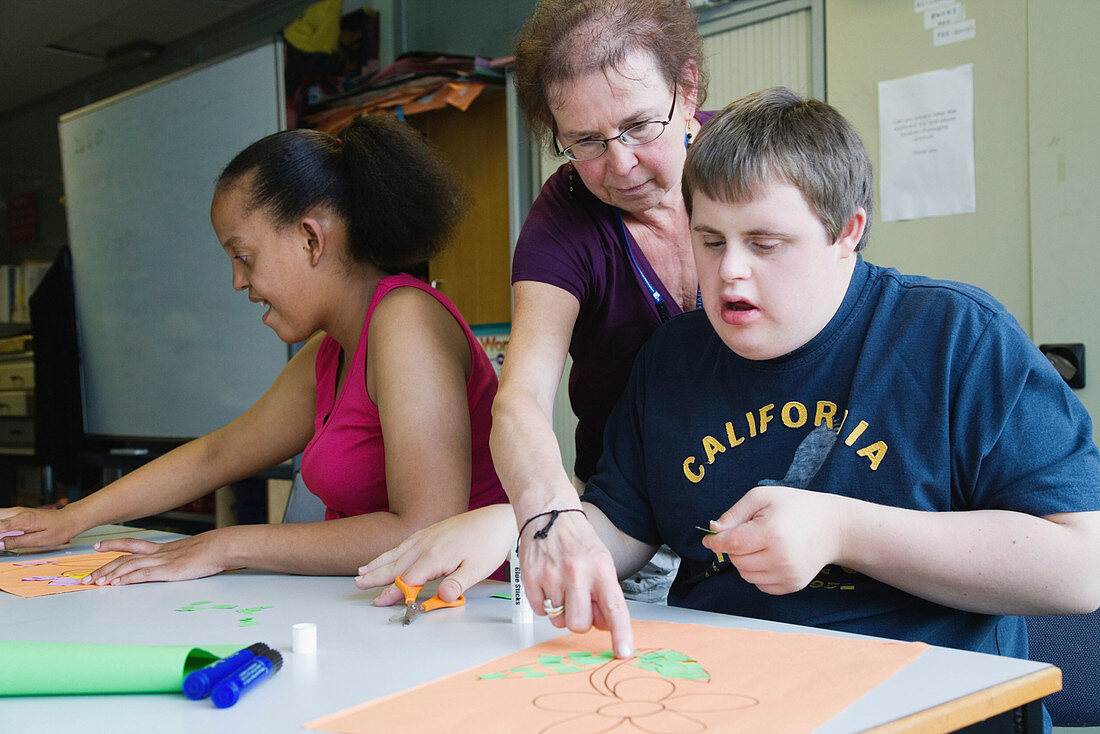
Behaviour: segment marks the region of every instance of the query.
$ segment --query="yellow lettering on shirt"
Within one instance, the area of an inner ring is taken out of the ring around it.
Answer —
[[[682,469],[684,476],[693,484],[701,483],[706,474],[706,467],[715,463],[720,455],[743,444],[747,440],[765,433],[769,424],[778,418],[784,427],[792,429],[804,428],[810,420],[810,411],[807,403],[792,400],[783,404],[777,415],[774,402],[744,413],[748,433],[738,433],[746,428],[737,426],[734,421],[723,422],[725,442],[713,435],[703,435],[699,443],[706,461],[696,455],[688,456],[683,460]],[[853,448],[870,427],[868,421],[860,420],[845,436],[844,431],[849,413],[848,409],[841,410],[835,402],[820,400],[813,404],[813,426],[823,426],[844,436],[843,444]],[[856,455],[868,460],[870,470],[876,471],[888,452],[888,445],[883,441],[870,442],[864,439],[865,446],[855,451]]]
[[[702,445],[707,457],[707,464],[713,464],[715,457],[718,453],[724,453],[726,449],[724,445],[716,439],[708,435],[703,437],[702,441]]]
[[[789,428],[798,428],[804,425],[808,417],[808,412],[805,406],[800,403],[792,401],[785,404],[782,409],[781,414],[782,423]]]
[[[857,451],[857,455],[868,458],[870,462],[870,467],[872,471],[877,469],[888,448],[886,444],[882,441],[878,441]]]
[[[845,440],[845,445],[852,446],[859,436],[867,429],[868,425],[866,422],[861,420],[848,436]]]
[[[815,427],[824,424],[831,430],[839,430],[839,428],[834,428],[833,421],[837,411],[837,404],[827,401],[818,401],[814,421]]]
[[[775,408],[774,404],[769,404],[759,409],[759,433],[763,434],[767,429],[767,425],[772,421],[771,411]]]
[[[703,478],[705,474],[704,468],[700,466],[697,474],[691,471],[690,465],[695,461],[695,456],[688,456],[683,463],[683,471],[686,478],[693,483],[699,483]]]
[[[726,422],[725,427],[728,441],[731,448],[735,447],[742,443],[745,439],[736,436],[735,430],[732,422]]]

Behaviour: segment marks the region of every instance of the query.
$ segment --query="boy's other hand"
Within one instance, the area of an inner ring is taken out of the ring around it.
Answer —
[[[711,522],[711,529],[717,533],[704,537],[703,545],[716,553],[725,554],[744,579],[766,593],[777,595],[791,593],[806,587],[826,564],[836,562],[840,554],[842,535],[842,514],[845,498],[834,495],[782,486],[756,486],[717,520]]]

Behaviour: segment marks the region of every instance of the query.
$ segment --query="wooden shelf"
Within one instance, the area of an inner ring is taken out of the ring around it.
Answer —
[[[0,338],[22,334],[30,333],[32,328],[30,322],[0,322]]]
[[[429,263],[429,276],[439,290],[448,296],[470,324],[511,322],[511,310],[506,95],[501,91],[488,87],[466,111],[448,107],[406,117],[407,121],[425,135],[462,181],[470,198],[469,210],[457,228],[452,245]]]

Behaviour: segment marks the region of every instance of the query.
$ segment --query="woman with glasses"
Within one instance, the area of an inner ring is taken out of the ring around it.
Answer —
[[[547,138],[564,164],[548,179],[524,223],[513,259],[514,313],[509,347],[493,412],[492,454],[520,527],[544,512],[579,509],[578,489],[595,473],[607,418],[625,386],[637,351],[663,321],[698,306],[698,285],[680,182],[688,144],[710,113],[697,113],[707,88],[696,15],[685,0],[542,0],[520,31],[515,51],[515,83],[532,132]],[[610,558],[581,513],[571,511],[554,516],[554,526],[535,544],[528,541],[552,516],[540,517],[521,531],[520,553],[526,588],[537,613],[571,604],[570,627],[587,630],[594,610],[600,627],[599,607],[616,606],[625,618],[624,600]],[[566,475],[551,423],[551,410],[568,353],[574,360],[569,382],[571,406],[578,418],[573,478]],[[640,576],[622,583],[631,598],[663,601],[676,560],[665,551]],[[360,584],[378,579],[372,564]]]
[[[696,114],[706,92],[702,47],[693,10],[682,0],[542,0],[520,32],[515,50],[517,90],[531,129],[546,138],[564,164],[548,180],[531,209],[518,240],[513,265],[515,308],[509,352],[494,410],[493,454],[519,524],[544,511],[580,507],[576,491],[595,473],[607,417],[626,384],[636,352],[663,321],[698,306],[698,290],[687,216],[680,189],[681,172],[691,137],[710,114]],[[597,541],[580,513],[566,513],[540,544],[521,546],[526,578],[537,586],[544,565],[553,576],[557,563],[584,556]],[[568,352],[574,360],[569,382],[571,406],[578,418],[573,484],[563,470],[549,416]],[[622,581],[631,598],[662,602],[677,561],[666,549],[640,575]],[[550,577],[543,587],[561,605],[560,581]],[[532,590],[532,603],[541,604],[537,588]]]
[[[697,306],[697,282],[680,182],[688,141],[700,124],[695,111],[705,92],[695,14],[684,0],[543,0],[520,31],[516,49],[516,86],[532,131],[545,138],[563,163],[543,187],[520,233],[513,264],[515,311],[502,390],[495,404],[494,455],[510,466],[502,476],[507,490],[522,493],[530,482],[563,493],[567,488],[548,415],[568,351],[574,359],[569,395],[578,420],[574,474],[583,484],[594,472],[601,451],[604,422],[627,381],[635,353],[662,321]],[[543,447],[534,466],[534,446]]]

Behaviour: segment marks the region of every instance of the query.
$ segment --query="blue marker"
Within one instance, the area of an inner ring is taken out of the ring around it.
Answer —
[[[271,676],[282,667],[282,655],[276,650],[270,649],[256,654],[254,658],[215,685],[211,693],[211,698],[217,708],[225,708],[230,707],[236,703],[241,695],[248,689]]]
[[[183,692],[186,697],[192,700],[199,700],[208,696],[216,684],[228,676],[257,655],[272,650],[265,643],[258,642],[189,674],[183,681]]]

